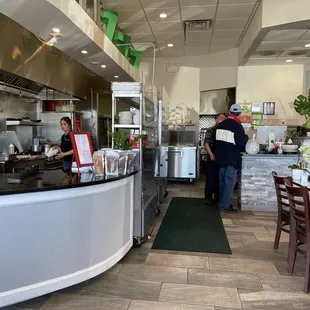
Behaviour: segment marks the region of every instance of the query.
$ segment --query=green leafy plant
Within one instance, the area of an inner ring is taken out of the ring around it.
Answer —
[[[131,150],[133,145],[138,141],[140,140],[142,136],[141,135],[137,136],[131,141],[129,141],[128,133],[124,133],[119,131],[113,132],[115,133],[110,132],[109,135],[114,141],[115,144],[115,148],[121,150]]]
[[[288,168],[293,170],[296,169],[301,169],[300,165],[298,164],[295,164],[288,166]]]
[[[294,103],[295,111],[301,115],[305,116],[306,120],[305,127],[309,129],[310,129],[310,96],[307,97],[303,95],[300,95],[295,99]]]
[[[297,138],[302,136],[302,134],[295,129],[290,129],[286,131],[286,139],[288,139]]]

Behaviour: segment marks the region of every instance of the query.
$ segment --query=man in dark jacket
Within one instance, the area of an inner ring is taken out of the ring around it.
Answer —
[[[204,143],[205,143],[205,147],[207,152],[206,173],[205,196],[208,205],[211,205],[213,201],[219,202],[219,171],[218,167],[215,162],[216,152],[216,130],[219,123],[225,120],[225,116],[222,112],[215,117],[216,124],[212,127],[207,130]]]
[[[241,169],[241,150],[245,144],[245,132],[240,120],[238,117],[241,113],[241,105],[235,104],[230,107],[230,113],[226,119],[218,125],[216,133],[216,163],[219,167],[219,180],[220,202],[219,206],[221,211],[230,212],[237,212],[232,206],[233,196],[233,190],[237,180],[238,169]]]

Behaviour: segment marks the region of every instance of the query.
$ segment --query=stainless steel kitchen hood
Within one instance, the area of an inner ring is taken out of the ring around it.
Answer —
[[[90,88],[95,92],[99,92],[110,89],[110,83],[106,81],[67,55],[55,48],[48,46],[32,33],[6,16],[0,13],[0,40],[1,44],[0,49],[0,84],[1,90],[14,92],[15,91],[28,93],[28,97],[34,95],[44,97],[46,93],[45,89],[53,91],[82,99],[86,98]]]
[[[8,73],[4,71],[0,70],[0,84],[4,86],[8,86],[21,90],[25,90],[32,93],[37,94],[39,94],[44,88],[44,86],[42,85],[21,77]]]

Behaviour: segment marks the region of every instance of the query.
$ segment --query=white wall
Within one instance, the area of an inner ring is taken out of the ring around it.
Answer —
[[[238,83],[238,69],[237,65],[232,67],[224,67],[204,68],[200,69],[200,91],[212,90],[216,89],[236,87]]]
[[[259,102],[270,101],[276,103],[276,115],[266,117],[267,119],[286,119],[288,124],[302,124],[305,122],[304,118],[295,112],[293,105],[294,99],[300,94],[304,94],[304,65],[284,65],[278,66],[244,66],[238,68],[237,102]]]
[[[232,87],[236,87],[237,81],[238,49],[233,49],[222,52],[211,54],[204,56],[180,57],[175,57],[157,58],[155,68],[155,85],[159,91],[166,107],[170,112],[170,119],[175,120],[175,109],[179,107],[186,108],[187,112],[186,120],[198,123],[199,117],[200,95],[200,91]],[[142,63],[140,69],[142,73],[144,82],[147,80],[149,85],[152,75],[152,58],[145,58]]]
[[[155,85],[161,94],[161,96],[164,100],[165,109],[171,114],[170,120],[175,120],[183,116],[183,112],[180,110],[185,109],[187,114],[185,121],[191,121],[198,123],[199,116],[198,114],[200,101],[199,82],[199,75],[200,69],[195,67],[189,67],[180,63],[180,59],[170,58],[156,58],[155,77]],[[150,62],[143,62],[140,69],[143,71],[143,75],[148,78],[149,81],[152,76],[152,66]],[[176,69],[172,72],[168,72],[172,68]],[[176,109],[181,107],[182,109]]]
[[[155,79],[155,85],[160,91],[167,109],[171,113],[173,119],[176,113],[174,110],[178,107],[187,108],[188,114],[186,120],[198,121],[199,113],[200,91],[233,87],[237,87],[237,95],[236,102],[255,102],[272,101],[276,102],[276,116],[266,116],[266,124],[277,125],[279,120],[288,124],[304,124],[304,118],[298,115],[293,108],[293,101],[300,94],[307,94],[307,77],[310,66],[298,65],[249,66],[237,66],[237,55],[232,50],[230,53],[215,57],[215,55],[200,58],[203,65],[200,68],[195,66],[200,62],[196,59],[192,66],[188,65],[193,61],[193,57],[165,58],[157,58],[156,62]],[[150,62],[144,62],[141,67],[148,79],[152,76],[152,66]],[[222,56],[228,56],[235,55],[232,66],[220,66]],[[168,72],[168,67],[177,69],[174,73]],[[203,66],[209,62],[209,66],[205,67]],[[211,60],[215,60],[213,64]]]

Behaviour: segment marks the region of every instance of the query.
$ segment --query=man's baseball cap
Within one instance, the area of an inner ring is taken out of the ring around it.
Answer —
[[[241,113],[242,111],[242,109],[240,105],[238,104],[233,104],[230,108],[230,112],[232,112]]]

